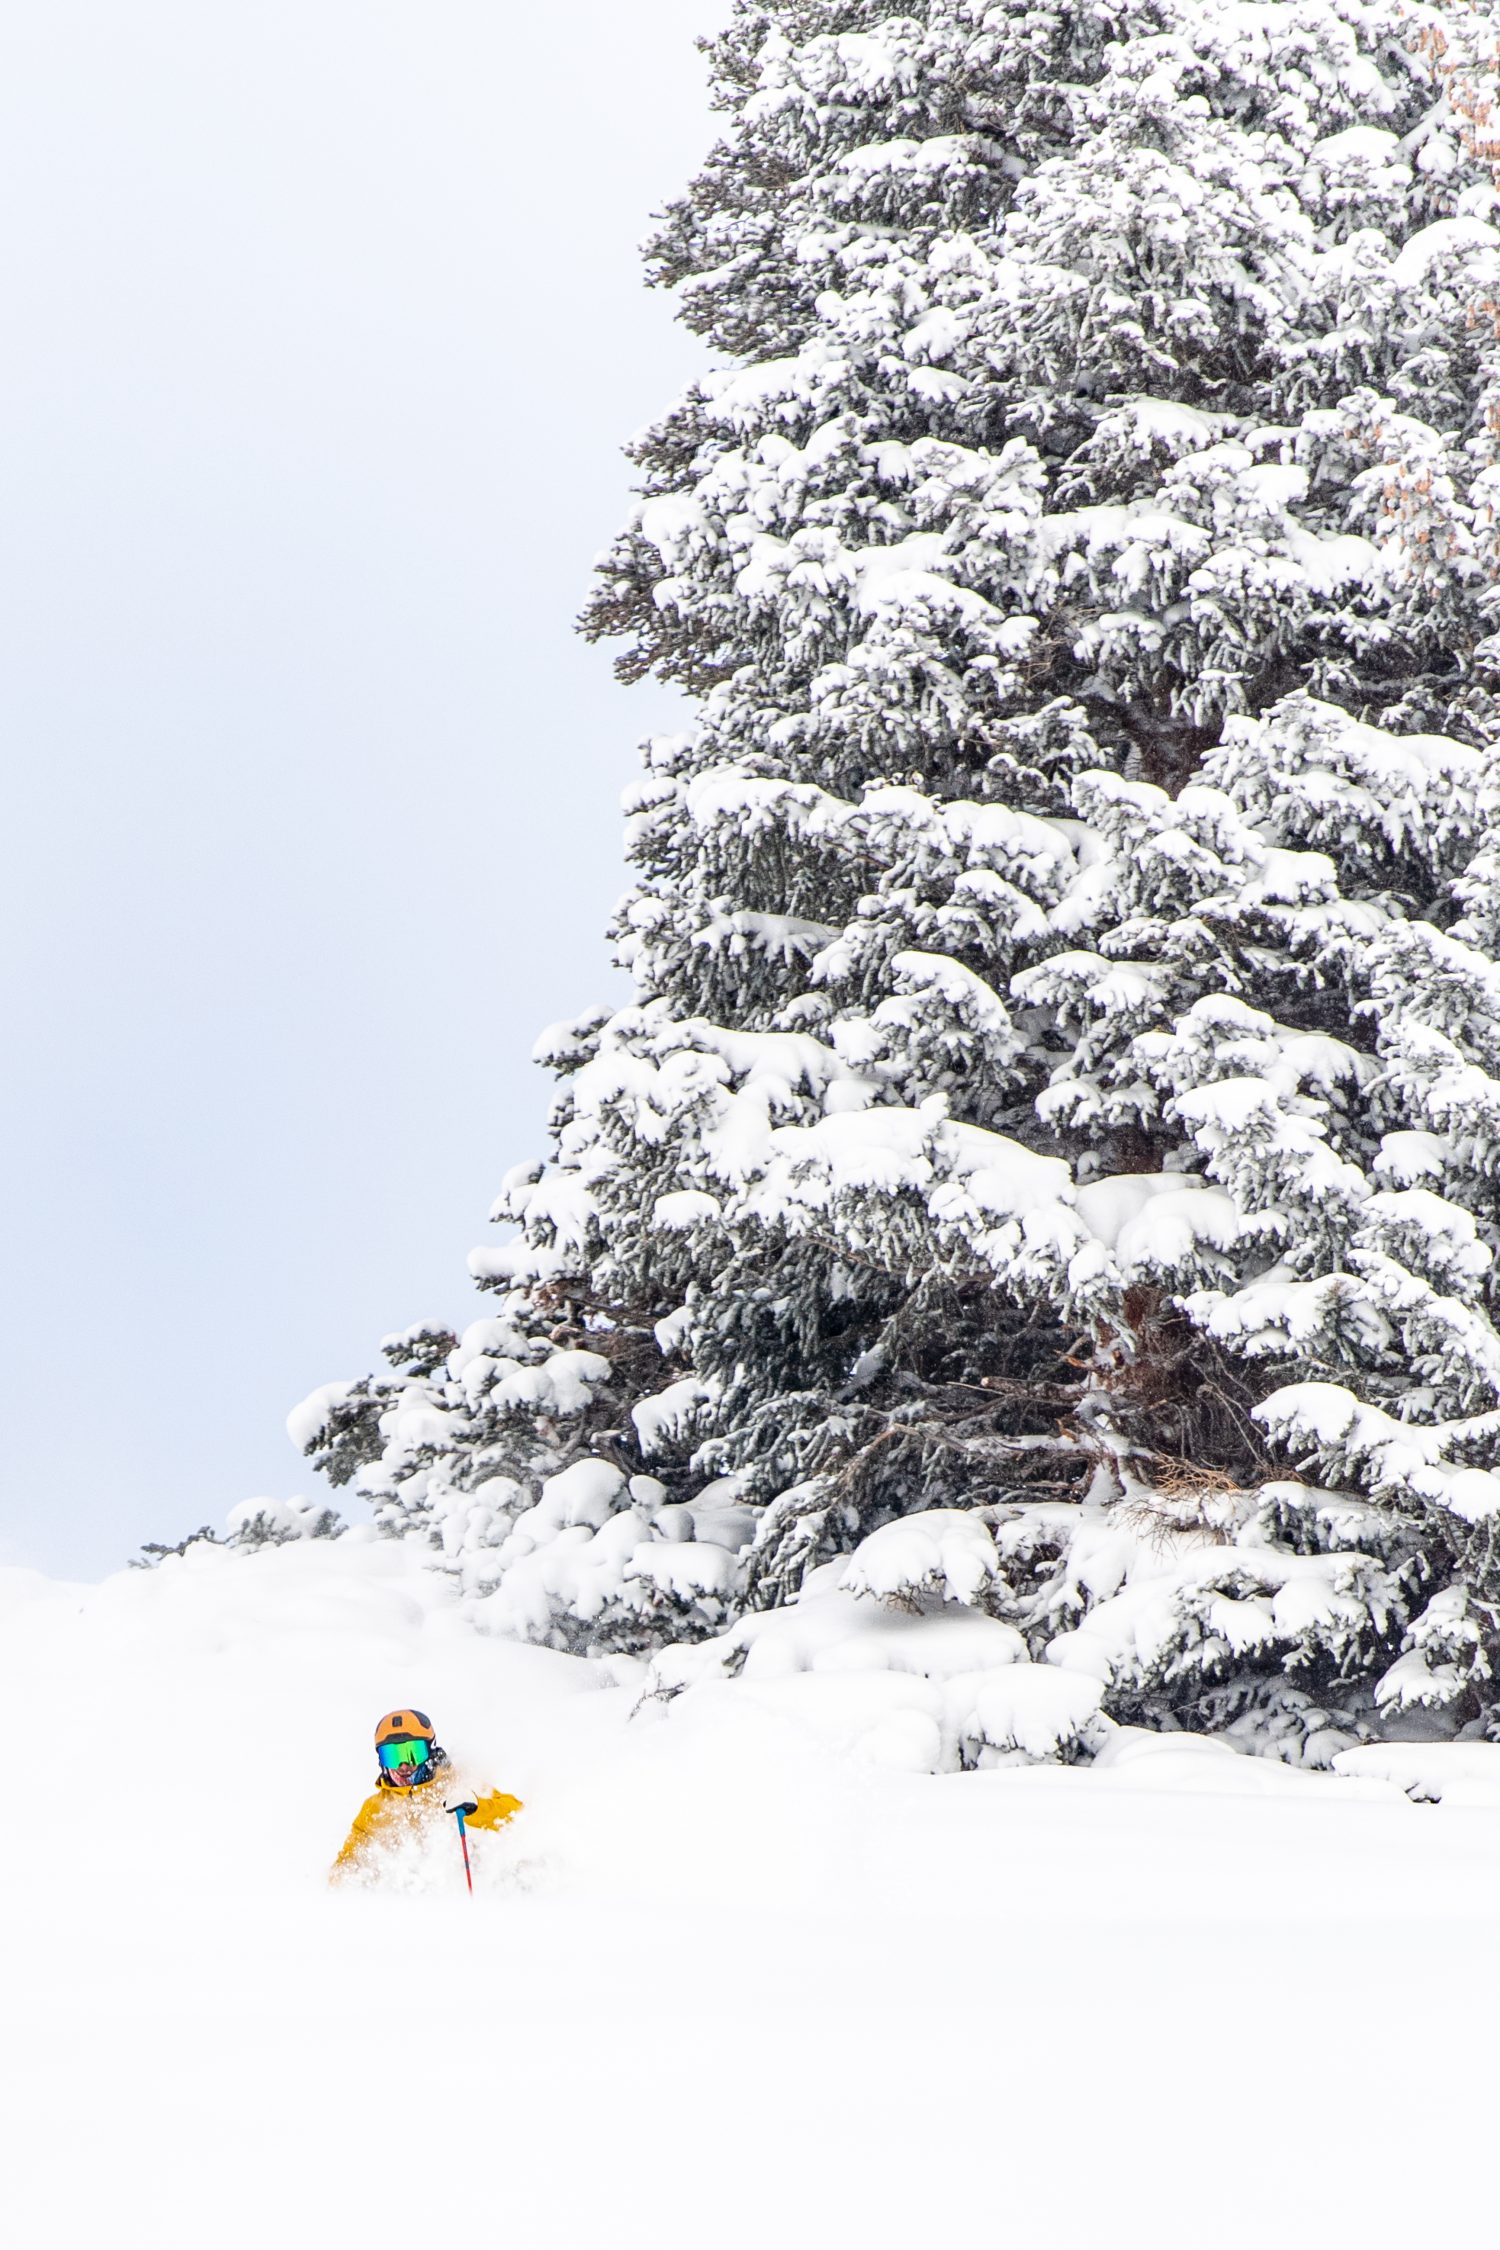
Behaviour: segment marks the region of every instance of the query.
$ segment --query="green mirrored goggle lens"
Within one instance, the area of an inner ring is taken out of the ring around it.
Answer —
[[[427,1762],[431,1754],[431,1745],[421,1740],[384,1742],[379,1749],[380,1764],[387,1770],[419,1766]]]

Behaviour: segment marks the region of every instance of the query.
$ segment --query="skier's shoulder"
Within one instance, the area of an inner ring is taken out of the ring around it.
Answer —
[[[463,1809],[469,1826],[483,1829],[500,1826],[521,1808],[521,1799],[480,1780],[472,1769],[448,1764],[438,1777],[438,1795],[445,1810]]]
[[[475,1805],[475,1811],[470,1817],[470,1824],[479,1827],[499,1827],[522,1809],[522,1801],[514,1795],[499,1789],[474,1789],[468,1793]]]
[[[389,1818],[394,1793],[378,1786],[362,1803],[354,1816],[353,1829],[355,1833],[367,1833],[380,1826]]]

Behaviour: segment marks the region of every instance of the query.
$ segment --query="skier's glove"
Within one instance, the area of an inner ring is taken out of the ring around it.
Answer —
[[[468,1795],[456,1794],[445,1799],[444,1809],[446,1813],[451,1815],[462,1812],[467,1819],[477,1813],[477,1800]]]

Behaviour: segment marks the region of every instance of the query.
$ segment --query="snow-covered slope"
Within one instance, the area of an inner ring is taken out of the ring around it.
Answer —
[[[410,1549],[359,1537],[232,1557],[210,1549],[88,1589],[0,1573],[0,1686],[10,1767],[0,1897],[8,1946],[2,2042],[7,2238],[28,2247],[504,2243],[522,2245],[976,2245],[1021,2234],[1053,2244],[1391,2242],[1441,2200],[1447,2228],[1485,2207],[1489,2116],[1487,2027],[1500,1986],[1494,1907],[1500,1816],[1481,1751],[1467,1752],[1469,1802],[1414,1806],[1390,1778],[1304,1775],[1185,1738],[1121,1737],[1107,1764],[930,1777],[884,1770],[831,1750],[798,1707],[732,1684],[630,1715],[637,1694],[582,1661],[481,1636]],[[489,1850],[472,1905],[446,1862],[426,1896],[330,1895],[322,1877],[368,1781],[368,1729],[381,1708],[412,1699],[435,1715],[453,1752],[527,1799],[527,1812]]]

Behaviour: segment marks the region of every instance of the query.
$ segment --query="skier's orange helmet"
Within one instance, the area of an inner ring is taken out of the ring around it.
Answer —
[[[374,1739],[377,1752],[387,1742],[418,1740],[429,1742],[435,1741],[435,1729],[426,1714],[412,1709],[389,1711],[377,1724]]]

